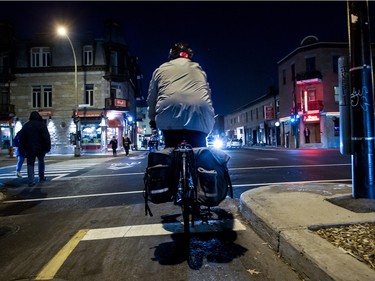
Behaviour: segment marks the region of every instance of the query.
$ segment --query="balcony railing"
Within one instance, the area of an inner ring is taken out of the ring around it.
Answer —
[[[320,71],[316,70],[313,71],[303,72],[296,74],[296,81],[310,80],[313,79],[322,79],[322,75]]]
[[[322,100],[317,100],[315,101],[309,101],[307,104],[307,108],[303,108],[303,112],[318,110],[321,111],[324,109],[324,105]],[[298,108],[302,108],[301,105],[301,103],[298,103]]]

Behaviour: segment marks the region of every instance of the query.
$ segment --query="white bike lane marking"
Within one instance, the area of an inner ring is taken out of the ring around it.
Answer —
[[[129,163],[114,163],[110,165],[107,169],[114,170],[119,170],[124,169],[131,168],[137,165],[141,164],[141,162],[131,162]]]
[[[82,229],[77,232],[61,249],[42,269],[37,275],[34,280],[52,280],[55,276],[61,267],[80,242],[87,241],[136,237],[144,237],[166,235],[184,232],[183,223],[171,223],[161,224],[163,223],[153,224],[135,225],[106,228],[92,229]],[[209,220],[208,223],[196,222],[195,227],[190,227],[190,231],[193,233],[221,232],[226,231],[243,231],[247,229],[237,218],[232,220]]]

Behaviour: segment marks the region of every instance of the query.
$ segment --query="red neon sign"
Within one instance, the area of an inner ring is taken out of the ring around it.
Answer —
[[[304,115],[303,120],[303,121],[307,123],[318,122],[320,121],[320,115],[318,114],[306,114],[308,115]]]

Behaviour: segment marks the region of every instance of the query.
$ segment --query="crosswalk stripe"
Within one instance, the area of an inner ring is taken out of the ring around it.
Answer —
[[[184,232],[183,224],[180,221],[175,223],[168,223],[164,224],[160,223],[156,224],[150,224],[126,226],[106,228],[96,229],[90,229],[82,239],[82,241],[96,240],[122,238],[148,236],[170,235],[171,234]],[[194,227],[190,227],[191,233],[219,232],[224,231],[242,231],[247,229],[237,218],[233,220],[209,220],[207,224],[197,220]]]

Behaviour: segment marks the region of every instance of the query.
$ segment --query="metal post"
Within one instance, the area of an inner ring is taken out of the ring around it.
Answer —
[[[350,112],[351,108],[350,103],[350,90],[349,81],[348,58],[345,56],[341,56],[338,61],[338,71],[339,93],[339,101],[340,123],[340,153],[344,155],[351,155],[352,153],[351,126],[351,119]]]
[[[369,26],[368,1],[347,1],[350,60],[350,83],[351,105],[351,123],[353,150],[352,157],[352,196],[355,198],[362,198],[375,199],[374,155],[375,150],[374,143],[375,139],[374,134],[374,116],[373,93],[374,92],[372,78],[371,47],[369,35]]]
[[[65,34],[69,42],[73,53],[74,63],[74,73],[75,91],[76,103],[76,107],[75,114],[79,113],[78,112],[78,98],[77,71],[77,63],[75,51],[73,45],[69,36],[67,35],[69,34]],[[74,151],[74,155],[75,157],[79,157],[80,155],[81,147],[80,143],[81,143],[79,136],[80,131],[79,128],[80,119],[77,117],[76,119],[75,117],[76,133],[76,145]]]

